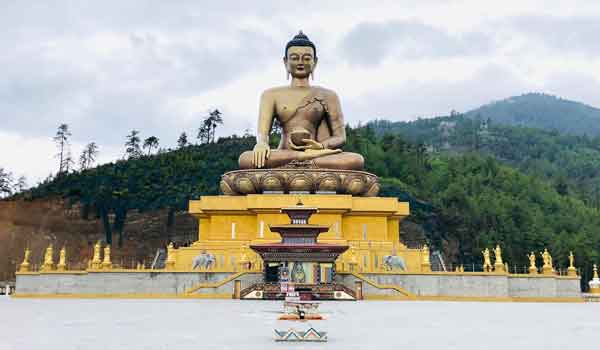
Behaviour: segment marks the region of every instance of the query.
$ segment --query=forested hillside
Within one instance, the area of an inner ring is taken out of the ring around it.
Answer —
[[[457,114],[450,117],[423,119],[412,122],[399,122],[377,121],[370,124],[379,136],[385,133],[398,134],[432,153],[449,155],[458,154],[475,153],[482,156],[490,156],[527,174],[546,181],[560,194],[570,194],[584,201],[589,207],[600,208],[600,137],[594,137],[565,135],[558,132],[530,128],[509,126],[496,123],[487,119],[471,119]]]
[[[570,249],[575,253],[578,265],[589,270],[592,262],[598,260],[600,249],[600,213],[593,203],[582,199],[569,183],[562,185],[554,181],[553,171],[560,168],[558,161],[570,157],[560,155],[562,148],[578,157],[580,145],[589,141],[578,140],[572,147],[556,146],[553,160],[547,160],[548,175],[540,179],[535,171],[523,171],[515,168],[525,168],[529,158],[524,156],[541,146],[538,157],[546,157],[546,148],[563,141],[562,136],[548,134],[539,141],[542,145],[525,147],[518,142],[526,142],[530,137],[517,138],[510,129],[503,134],[492,136],[505,141],[484,146],[481,135],[470,137],[469,120],[456,116],[443,120],[455,122],[454,131],[445,131],[436,144],[452,143],[447,153],[433,150],[422,142],[428,137],[436,139],[439,120],[422,121],[423,127],[414,123],[387,128],[395,133],[377,134],[385,122],[354,129],[348,128],[347,150],[365,155],[367,170],[381,176],[382,196],[394,196],[411,202],[412,216],[408,219],[423,229],[430,244],[442,250],[452,263],[480,264],[482,249],[499,243],[503,246],[506,260],[512,265],[526,266],[526,254],[547,247],[552,251],[557,267],[565,267]],[[127,213],[134,209],[141,211],[158,208],[168,208],[172,212],[185,210],[189,199],[202,195],[218,193],[219,176],[224,172],[236,168],[238,155],[254,145],[254,137],[235,137],[221,138],[215,143],[187,146],[174,151],[127,160],[61,176],[20,195],[28,200],[58,196],[83,203],[82,217],[96,216],[103,219],[107,242],[114,236],[116,245],[122,240],[123,226]],[[497,147],[506,153],[504,162],[496,159]],[[421,130],[408,137],[401,135],[404,129]],[[590,140],[588,152],[596,152],[595,144]],[[519,152],[503,149],[514,143]],[[581,165],[575,161],[571,166],[576,169]],[[535,130],[520,131],[537,135]]]
[[[551,95],[538,93],[530,93],[519,96],[512,97],[482,106],[464,114],[470,118],[489,118],[494,122],[509,125],[532,127],[548,130],[559,130],[565,134],[600,136],[600,109],[589,106],[581,103],[560,98]]]

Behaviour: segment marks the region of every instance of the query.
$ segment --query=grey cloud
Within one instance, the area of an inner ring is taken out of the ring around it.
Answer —
[[[382,23],[370,22],[364,22],[357,25],[345,35],[340,44],[347,56],[348,62],[370,65],[377,64],[389,56],[393,55],[406,59],[414,59],[436,57],[444,58],[451,57],[484,53],[489,51],[491,47],[490,39],[485,33],[472,32],[459,36],[454,35],[417,21],[391,21]]]
[[[575,52],[579,52],[590,55],[597,55],[600,51],[600,46],[598,43],[598,36],[600,32],[600,22],[597,17],[558,17],[536,16],[520,16],[503,21],[496,24],[501,28],[515,32],[515,34],[530,37],[537,43],[552,49],[560,50],[562,53]]]
[[[375,90],[358,99],[349,102],[345,107],[345,114],[349,122],[368,121],[376,118],[394,120],[411,120],[420,117],[424,118],[449,114],[453,110],[464,112],[494,100],[519,94],[534,88],[502,67],[495,65],[490,65],[477,72],[472,76],[461,81],[447,82],[442,80],[423,82],[405,81],[395,86],[388,86],[384,89]]]
[[[30,46],[22,45],[11,53],[0,58],[0,66],[11,68],[0,70],[0,111],[3,121],[3,129],[21,132],[34,136],[44,135],[50,137],[59,123],[64,122],[70,124],[74,132],[74,139],[81,138],[83,143],[92,138],[101,144],[120,144],[129,130],[135,128],[149,131],[166,140],[174,140],[181,127],[185,127],[171,111],[165,109],[163,103],[169,98],[186,98],[223,85],[240,76],[262,68],[258,63],[266,59],[266,55],[279,49],[272,39],[260,33],[246,30],[237,32],[238,41],[230,47],[216,49],[210,46],[218,39],[209,40],[201,35],[193,36],[199,39],[190,42],[177,39],[178,32],[162,32],[161,37],[167,36],[168,40],[161,39],[152,33],[120,33],[131,45],[107,57],[90,55],[79,56],[69,48],[63,48],[60,39],[51,47],[39,44]],[[75,42],[84,50],[82,39]],[[199,117],[206,111],[199,111]]]

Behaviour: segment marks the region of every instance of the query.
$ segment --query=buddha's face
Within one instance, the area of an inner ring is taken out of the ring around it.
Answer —
[[[293,46],[288,49],[286,57],[285,56],[284,61],[287,71],[295,78],[306,78],[310,76],[314,69],[317,63],[312,47],[304,46]]]

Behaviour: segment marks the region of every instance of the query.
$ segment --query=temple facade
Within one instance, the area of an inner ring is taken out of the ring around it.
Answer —
[[[191,246],[174,250],[175,262],[174,270],[189,270],[195,257],[203,253],[214,256],[214,265],[207,267],[214,271],[233,272],[249,269],[259,271],[263,270],[263,259],[250,247],[254,245],[277,243],[281,241],[280,235],[269,228],[273,225],[290,223],[288,215],[282,212],[282,208],[294,206],[300,199],[305,206],[318,208],[318,212],[311,216],[311,223],[326,226],[327,230],[319,235],[318,242],[349,247],[335,262],[335,270],[341,272],[377,272],[389,270],[391,266],[385,265],[384,256],[400,256],[406,263],[406,272],[420,273],[430,271],[428,249],[410,249],[400,242],[400,221],[410,214],[407,202],[399,202],[396,198],[356,197],[349,195],[261,195],[241,196],[206,196],[190,202],[190,214],[198,218],[199,224],[198,240]]]

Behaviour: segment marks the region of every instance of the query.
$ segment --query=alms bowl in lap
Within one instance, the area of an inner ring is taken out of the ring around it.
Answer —
[[[274,193],[322,193],[349,194],[355,196],[364,196],[369,197],[376,196],[380,189],[377,176],[368,172],[352,170],[342,170],[318,168],[310,161],[294,161],[283,167],[267,169],[250,169],[231,171],[222,175],[220,186],[222,192],[226,195],[240,195]]]

